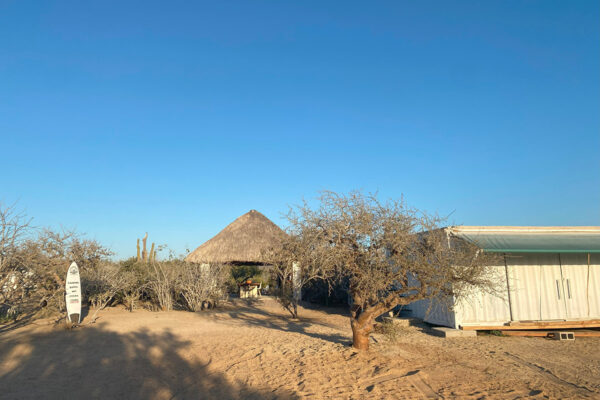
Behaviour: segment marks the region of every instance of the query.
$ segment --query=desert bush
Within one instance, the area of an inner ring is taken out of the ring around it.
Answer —
[[[24,314],[57,315],[66,311],[65,300],[65,276],[70,263],[75,261],[80,269],[83,297],[96,309],[92,321],[98,311],[110,305],[124,304],[131,312],[139,300],[148,301],[160,310],[170,310],[175,307],[196,311],[206,306],[215,306],[226,293],[225,285],[229,276],[229,268],[223,265],[202,266],[188,263],[174,257],[171,252],[168,261],[142,261],[132,258],[117,263],[108,261],[111,252],[96,241],[86,239],[74,231],[56,231],[48,229],[35,229],[30,226],[30,220],[24,214],[16,212],[14,207],[4,207],[0,203],[0,322],[8,322]]]
[[[52,315],[65,311],[64,295],[65,291],[65,275],[68,267],[72,261],[76,261],[81,271],[93,270],[101,262],[110,255],[110,251],[95,241],[85,239],[78,233],[66,230],[56,231],[49,229],[35,229],[30,226],[30,220],[22,214],[15,212],[13,207],[2,208],[0,204],[0,317],[12,317],[16,315],[39,313],[43,315]]]
[[[25,261],[25,265],[29,265],[29,276],[36,288],[30,292],[36,297],[40,297],[40,305],[47,315],[65,311],[64,297],[65,293],[65,277],[67,269],[71,262],[76,262],[82,275],[95,271],[111,253],[111,252],[96,241],[83,239],[80,234],[73,231],[55,231],[48,229],[43,229],[36,239],[27,242],[23,252]]]
[[[0,324],[3,324],[13,322],[19,317],[20,313],[20,309],[17,305],[17,307],[10,307],[3,305],[4,306],[0,306]]]
[[[148,264],[148,282],[147,287],[151,301],[159,307],[163,311],[168,311],[173,309],[174,301],[174,292],[177,275],[174,266],[177,263],[172,261],[167,262],[153,261]]]
[[[119,264],[110,262],[102,262],[92,269],[86,269],[82,273],[83,294],[96,310],[91,318],[93,322],[98,311],[102,310],[112,302],[116,303],[121,302],[131,311],[135,306],[135,302],[140,298],[142,289],[145,283],[137,270],[125,268]]]
[[[378,323],[374,326],[374,331],[377,333],[383,334],[386,339],[391,342],[398,341],[399,337],[408,332],[408,328],[403,327],[398,324],[386,319],[385,318],[382,322]]]
[[[226,286],[230,273],[228,266],[221,264],[210,265],[181,262],[177,264],[177,278],[175,287],[177,296],[181,301],[181,305],[186,309],[192,311],[198,311],[204,308],[211,308],[217,305],[226,293]]]
[[[198,311],[205,308],[212,308],[227,295],[227,284],[230,277],[230,271],[229,266],[221,264],[201,264],[189,263],[179,259],[172,258],[167,261],[152,261],[148,263],[141,263],[145,268],[146,277],[145,278],[144,291],[151,303],[161,310],[166,311],[176,308],[192,311]]]
[[[120,298],[121,303],[131,312],[137,308],[138,301],[140,300],[148,283],[148,276],[138,269],[123,269],[122,272],[126,278],[125,280],[126,284],[123,288]]]
[[[28,275],[26,270],[19,259],[21,248],[33,230],[31,226],[31,219],[26,216],[23,212],[19,212],[14,205],[5,206],[0,203],[0,319],[3,321],[10,321],[17,315],[28,289],[23,288],[22,284]]]

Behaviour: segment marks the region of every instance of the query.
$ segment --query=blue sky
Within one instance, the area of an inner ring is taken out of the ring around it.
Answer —
[[[383,198],[404,196],[415,207],[450,216],[450,223],[476,225],[600,225],[600,1],[485,1],[458,2],[246,1],[214,2],[50,2],[2,1],[0,7],[0,201],[20,204],[39,226],[72,227],[110,246],[120,258],[135,254],[135,240],[148,231],[152,241],[170,246],[178,253],[198,246],[244,212],[255,208],[283,227],[281,213],[304,197],[312,198],[322,189],[378,191]]]

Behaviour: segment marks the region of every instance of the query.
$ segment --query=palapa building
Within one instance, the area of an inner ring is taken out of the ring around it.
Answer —
[[[264,251],[279,244],[285,235],[284,231],[262,214],[254,209],[239,217],[215,236],[201,245],[184,259],[189,262],[202,263],[259,264],[265,264],[261,256]]]

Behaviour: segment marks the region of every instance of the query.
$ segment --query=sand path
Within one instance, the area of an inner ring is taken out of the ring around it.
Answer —
[[[300,321],[291,321],[273,300],[267,298],[253,303],[237,300],[220,309],[203,313],[173,312],[157,313],[141,310],[132,313],[116,308],[104,310],[98,323],[69,331],[40,321],[17,329],[0,328],[0,398],[110,398],[195,399],[290,398],[370,399],[483,398],[600,398],[600,341],[596,339],[579,339],[573,343],[562,343],[541,339],[486,337],[471,339],[446,340],[426,334],[419,328],[405,328],[397,342],[390,344],[383,335],[374,335],[370,352],[359,352],[349,347],[350,337],[348,318],[337,310],[301,310]]]

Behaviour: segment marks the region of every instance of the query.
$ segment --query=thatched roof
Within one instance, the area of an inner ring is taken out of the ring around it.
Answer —
[[[256,263],[261,263],[261,252],[279,243],[285,234],[281,229],[257,210],[252,210],[238,218],[211,239],[204,243],[186,257],[186,261],[194,262],[217,263],[249,262]]]

